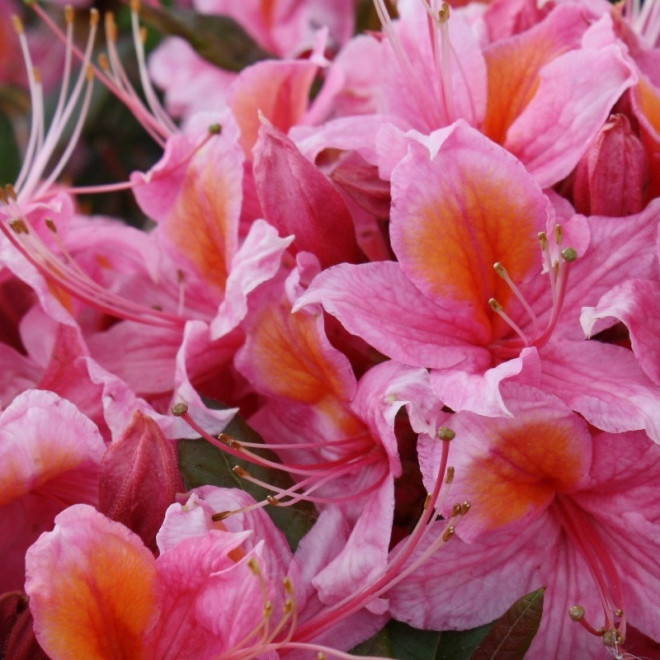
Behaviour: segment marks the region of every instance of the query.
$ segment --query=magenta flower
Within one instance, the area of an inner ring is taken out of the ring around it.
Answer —
[[[501,381],[516,377],[554,393],[602,429],[617,431],[647,428],[654,439],[660,439],[656,387],[639,369],[633,356],[623,348],[584,341],[578,320],[581,306],[592,304],[621,278],[647,272],[646,277],[657,278],[657,265],[653,247],[657,224],[656,206],[650,205],[642,214],[625,218],[572,218],[553,231],[560,216],[529,174],[515,158],[461,121],[426,138],[406,138],[407,152],[392,169],[391,241],[398,261],[353,265],[342,264],[321,273],[296,303],[297,308],[318,301],[348,329],[388,356],[410,365],[431,368],[434,388],[442,401],[454,410],[468,409],[486,415],[507,413],[498,388]],[[620,389],[603,387],[600,383],[614,381],[621,372],[628,374]]]
[[[451,500],[471,502],[470,512],[456,527],[456,536],[437,558],[433,558],[389,594],[393,615],[419,628],[471,628],[496,618],[518,597],[546,585],[543,620],[529,652],[535,657],[601,658],[604,644],[624,658],[628,624],[654,639],[660,639],[660,626],[650,605],[660,596],[659,501],[655,486],[660,475],[660,449],[641,432],[617,435],[592,430],[557,399],[530,388],[511,385],[504,388],[512,418],[484,418],[471,413],[457,413],[449,420],[456,435],[450,458],[456,469]],[[420,445],[421,465],[427,484],[434,478],[439,456],[434,444],[424,441]]]

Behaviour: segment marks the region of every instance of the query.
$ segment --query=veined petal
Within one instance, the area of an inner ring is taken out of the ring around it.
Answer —
[[[354,263],[363,260],[356,239],[353,220],[346,204],[335,187],[318,168],[305,158],[290,139],[271,125],[264,123],[259,132],[259,138],[254,149],[254,173],[257,192],[265,217],[276,226],[281,233],[295,235],[294,249],[314,252],[324,267],[347,261]]]
[[[557,493],[572,493],[586,483],[591,463],[591,438],[585,422],[558,399],[530,387],[511,384],[503,387],[506,402],[513,416],[493,418],[483,417],[467,412],[455,413],[449,424],[460,442],[461,450],[453,453],[451,461],[455,468],[455,477],[452,483],[452,497],[459,501],[468,500],[472,505],[469,514],[458,526],[457,533],[468,542],[502,529],[523,524],[539,516],[549,505]],[[427,483],[435,479],[434,461],[420,460]]]
[[[139,184],[134,189],[138,202],[145,212],[161,224],[172,256],[185,268],[191,269],[207,283],[222,291],[229,271],[229,265],[237,248],[239,219],[242,197],[243,154],[238,142],[238,131],[230,114],[220,117],[222,134],[209,134],[209,126],[218,121],[217,116],[204,114],[196,117],[190,128],[190,135],[177,135],[171,138],[163,158],[146,176],[135,172],[131,179]]]
[[[583,308],[580,319],[581,325],[588,336],[592,335],[602,319],[617,319],[623,322],[628,329],[633,351],[644,371],[655,384],[660,384],[660,284],[649,280],[627,280],[604,295],[595,307]]]
[[[314,280],[307,291],[297,300],[294,311],[308,304],[320,302],[329,313],[337,317],[348,331],[363,338],[378,350],[406,364],[434,368],[457,366],[466,361],[490,364],[490,352],[477,344],[486,345],[490,338],[483,328],[475,323],[469,311],[458,305],[428,300],[402,273],[399,264],[391,262],[375,262],[356,266],[345,264],[339,265],[322,272]]]
[[[310,88],[319,67],[311,61],[285,61],[267,60],[246,68],[234,82],[230,91],[229,104],[238,120],[241,134],[240,143],[247,157],[250,157],[262,123],[260,115],[264,116],[273,126],[285,133],[293,126],[299,123],[308,106]]]
[[[28,390],[16,398],[0,416],[0,463],[2,467],[0,474],[0,505],[5,504],[37,488],[47,491],[46,484],[60,475],[83,468],[80,472],[81,478],[85,469],[91,469],[91,465],[99,462],[105,450],[102,438],[96,426],[71,403],[51,392],[36,390]],[[72,484],[77,480],[72,476]]]
[[[27,571],[26,590],[35,622],[35,632],[39,642],[53,660],[67,660],[74,657],[95,660],[114,660],[118,658],[149,659],[142,644],[142,636],[155,610],[155,560],[137,536],[120,524],[109,520],[88,505],[76,505],[57,516],[55,529],[41,537],[28,551],[26,559]]]
[[[519,282],[532,271],[540,267],[540,253],[536,235],[546,228],[549,202],[533,179],[513,156],[464,123],[458,122],[432,158],[417,141],[411,140],[408,154],[392,173],[392,244],[403,271],[418,289],[434,300],[447,299],[469,308],[476,324],[486,332],[490,330],[489,298],[495,298],[504,307],[513,294],[510,288],[494,271],[493,264],[500,261],[514,282]]]
[[[253,320],[244,346],[237,356],[237,366],[259,392],[315,405],[328,397],[350,401],[354,395],[356,384],[348,359],[330,344],[324,332],[322,316],[312,314],[303,309],[292,315],[290,306],[285,302],[278,304],[266,304],[258,310]]]
[[[527,106],[538,89],[539,82],[538,75],[543,66],[567,51],[579,46],[581,36],[588,26],[587,16],[584,9],[575,4],[558,7],[532,28],[515,37],[500,39],[485,50],[488,73],[488,106],[483,131],[489,137],[502,145],[505,141],[508,129]]]
[[[655,442],[660,443],[660,388],[651,381],[642,370],[631,352],[621,347],[593,341],[573,341],[565,340],[559,344],[552,342],[542,350],[543,364],[541,388],[554,394],[600,429],[611,432],[621,432],[644,429]]]
[[[569,174],[589,146],[608,117],[614,104],[625,90],[636,82],[636,76],[624,59],[617,45],[597,50],[582,49],[569,52],[544,67],[540,73],[539,88],[526,109],[510,127],[504,145],[523,162],[542,187],[549,187]]]
[[[210,325],[210,336],[214,341],[225,336],[241,322],[247,312],[247,296],[259,285],[275,276],[280,266],[283,253],[293,241],[293,237],[280,238],[275,228],[264,220],[258,219],[252,224],[246,237],[231,263],[231,272],[226,282],[225,298],[220,305],[217,313]]]

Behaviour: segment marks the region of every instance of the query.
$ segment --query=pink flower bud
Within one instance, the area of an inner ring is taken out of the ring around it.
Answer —
[[[152,549],[156,549],[155,537],[162,523],[166,509],[174,500],[176,493],[183,490],[182,480],[178,471],[175,451],[170,441],[166,439],[156,423],[140,411],[136,411],[131,422],[124,430],[122,434],[109,448],[102,461],[99,488],[99,510],[110,518],[122,523],[140,536],[145,544]]]
[[[644,204],[645,190],[648,178],[648,163],[642,143],[632,130],[628,118],[620,113],[611,116],[577,166],[574,183],[574,203],[577,210],[582,213],[595,215],[620,216],[633,214],[642,210]]]

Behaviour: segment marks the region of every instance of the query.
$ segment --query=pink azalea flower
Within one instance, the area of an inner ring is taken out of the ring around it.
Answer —
[[[615,102],[637,79],[623,54],[621,44],[585,45],[582,40],[595,17],[587,9],[576,3],[557,6],[528,30],[481,47],[474,31],[459,11],[450,16],[449,9],[426,15],[422,2],[405,3],[401,21],[392,24],[383,1],[376,2],[385,35],[384,54],[383,111],[405,118],[410,127],[427,133],[462,118],[514,153],[545,188],[552,185],[570,173],[607,118]],[[418,39],[420,34],[431,35],[426,39]]]
[[[2,455],[0,474],[1,491],[0,522],[2,543],[3,569],[0,575],[0,593],[21,588],[24,578],[24,556],[27,549],[42,532],[51,528],[56,514],[71,504],[81,502],[96,504],[98,500],[98,465],[105,451],[104,443],[96,426],[71,403],[51,392],[36,390],[25,390],[0,415],[0,451]]]
[[[406,364],[431,368],[434,387],[440,399],[454,410],[468,409],[487,415],[507,414],[497,385],[508,378],[520,378],[554,393],[601,428],[612,431],[647,428],[654,439],[660,440],[656,387],[647,379],[626,349],[584,341],[578,321],[581,306],[593,303],[622,277],[636,277],[642,271],[657,279],[656,258],[652,247],[657,229],[657,213],[653,204],[641,214],[627,218],[574,219],[566,223],[567,240],[574,239],[582,252],[562,248],[562,230],[549,238],[544,231],[554,225],[555,212],[531,176],[513,156],[461,122],[419,141],[409,137],[406,156],[392,170],[391,238],[398,262],[381,262],[355,266],[343,264],[322,272],[296,303],[295,309],[318,301],[346,327],[385,354]],[[618,382],[620,373],[629,374],[621,388],[602,387],[601,382]]]
[[[286,575],[292,558],[285,539],[262,511],[234,515],[224,523],[213,519],[214,508],[249,506],[251,499],[241,492],[206,487],[193,494],[184,506],[172,505],[158,536],[160,555],[156,559],[139,538],[122,525],[107,518],[89,506],[81,505],[69,508],[57,517],[54,531],[41,536],[27,554],[28,577],[26,582],[37,640],[53,660],[75,657],[115,658],[118,653],[130,658],[177,659],[275,660],[287,651],[326,652],[329,656],[348,657],[342,653],[307,642],[296,642],[291,637],[297,626],[298,607],[293,578]]]
[[[433,558],[389,594],[393,616],[421,628],[470,628],[496,618],[518,597],[546,585],[542,623],[529,651],[533,657],[603,658],[603,642],[616,657],[625,657],[626,631],[629,624],[654,639],[660,639],[660,626],[649,604],[657,601],[660,584],[657,483],[660,449],[641,432],[613,436],[591,428],[555,398],[534,389],[510,385],[506,387],[507,401],[514,418],[483,418],[468,412],[452,415],[449,426],[457,433],[451,456],[455,469],[452,498],[471,502],[469,514],[456,525],[455,536],[437,559]],[[431,443],[421,441],[420,460],[426,482],[433,480],[438,463],[438,453]]]

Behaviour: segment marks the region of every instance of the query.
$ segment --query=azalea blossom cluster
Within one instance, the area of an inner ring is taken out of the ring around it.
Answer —
[[[78,40],[82,11],[14,7],[4,0],[0,24],[0,81],[7,90],[24,84],[31,100],[31,119],[13,118],[24,143],[20,171],[0,189],[0,360],[0,446],[3,649],[7,658],[284,659],[397,656],[392,644],[378,647],[393,619],[417,630],[469,630],[492,623],[532,592],[542,594],[543,610],[514,657],[589,659],[647,657],[660,649],[660,241],[660,2],[590,0],[494,0],[482,2],[311,0],[193,0],[171,9],[134,3],[126,13],[139,83],[128,74],[115,17],[88,10],[85,43]],[[77,184],[86,123],[98,86],[117,96],[162,155],[149,168],[95,187]],[[89,211],[81,196],[115,195],[129,190],[147,224],[144,229]],[[152,53],[145,50],[143,23],[155,25],[164,36]],[[356,20],[366,9],[377,22],[369,29]],[[14,66],[20,51],[27,67],[25,83]]]

